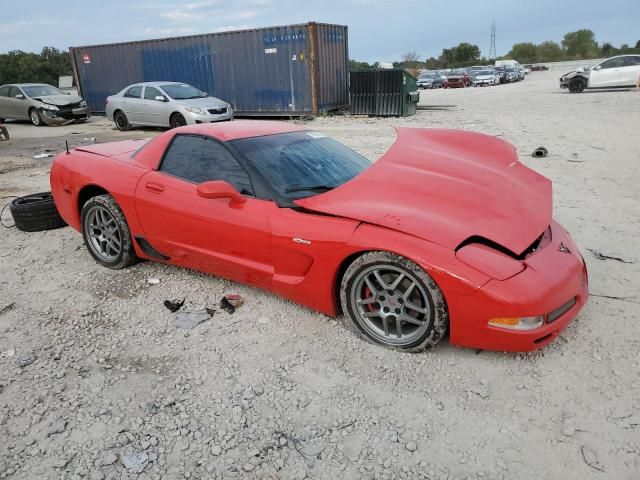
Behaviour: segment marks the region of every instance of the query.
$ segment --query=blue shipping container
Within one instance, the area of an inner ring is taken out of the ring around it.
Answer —
[[[104,112],[106,97],[118,92],[128,85],[145,81],[176,81],[188,83],[230,103],[238,116],[311,115],[348,106],[348,46],[346,26],[309,23],[305,24],[153,40],[70,48],[74,64],[74,74],[81,93],[95,113]]]

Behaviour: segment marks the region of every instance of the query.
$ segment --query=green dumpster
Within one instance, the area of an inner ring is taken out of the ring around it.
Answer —
[[[350,72],[350,109],[352,114],[380,116],[407,116],[415,114],[419,98],[416,78],[402,69],[378,69],[376,70],[359,70]]]

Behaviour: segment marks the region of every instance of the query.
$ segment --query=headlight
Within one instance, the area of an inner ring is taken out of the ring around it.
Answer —
[[[87,106],[87,102],[84,100],[82,100],[79,105],[81,107],[85,107]]]
[[[200,115],[206,115],[207,113],[205,110],[197,107],[184,107],[187,112],[188,110],[188,112]]]
[[[488,321],[489,325],[502,328],[516,330],[530,330],[542,326],[544,322],[544,316],[536,316],[534,317],[519,317],[495,318]]]
[[[42,107],[43,109],[53,111],[57,111],[59,110],[57,106],[49,104],[43,104]]]
[[[488,246],[477,243],[472,243],[461,248],[455,253],[456,258],[465,264],[497,280],[505,280],[523,271],[526,268],[522,262]]]

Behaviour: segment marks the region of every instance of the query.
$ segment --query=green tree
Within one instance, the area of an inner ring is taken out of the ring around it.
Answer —
[[[555,61],[559,61],[563,59],[564,53],[560,45],[553,41],[545,41],[537,46],[536,62]]]
[[[0,54],[0,84],[11,83],[40,82],[57,85],[59,76],[72,75],[72,67],[70,54],[51,47],[44,47],[40,54],[25,52],[17,50],[9,52],[5,54]]]
[[[369,63],[365,62],[360,62],[355,60],[349,59],[348,62],[348,70],[352,71],[353,70],[369,70],[373,68]]]
[[[510,51],[507,55],[508,57],[516,60],[521,63],[532,63],[536,61],[538,57],[538,48],[535,44],[528,42],[522,43],[517,43],[513,45]]]
[[[565,34],[562,43],[566,51],[567,56],[570,58],[584,59],[593,58],[598,55],[598,50],[597,45],[593,31],[588,29],[583,29]]]

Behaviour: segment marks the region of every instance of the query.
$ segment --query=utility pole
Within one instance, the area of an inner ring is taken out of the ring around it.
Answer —
[[[496,46],[495,42],[496,32],[496,25],[495,18],[492,22],[491,33],[491,42],[489,52],[489,57],[488,55],[489,60],[495,60],[496,56]]]

